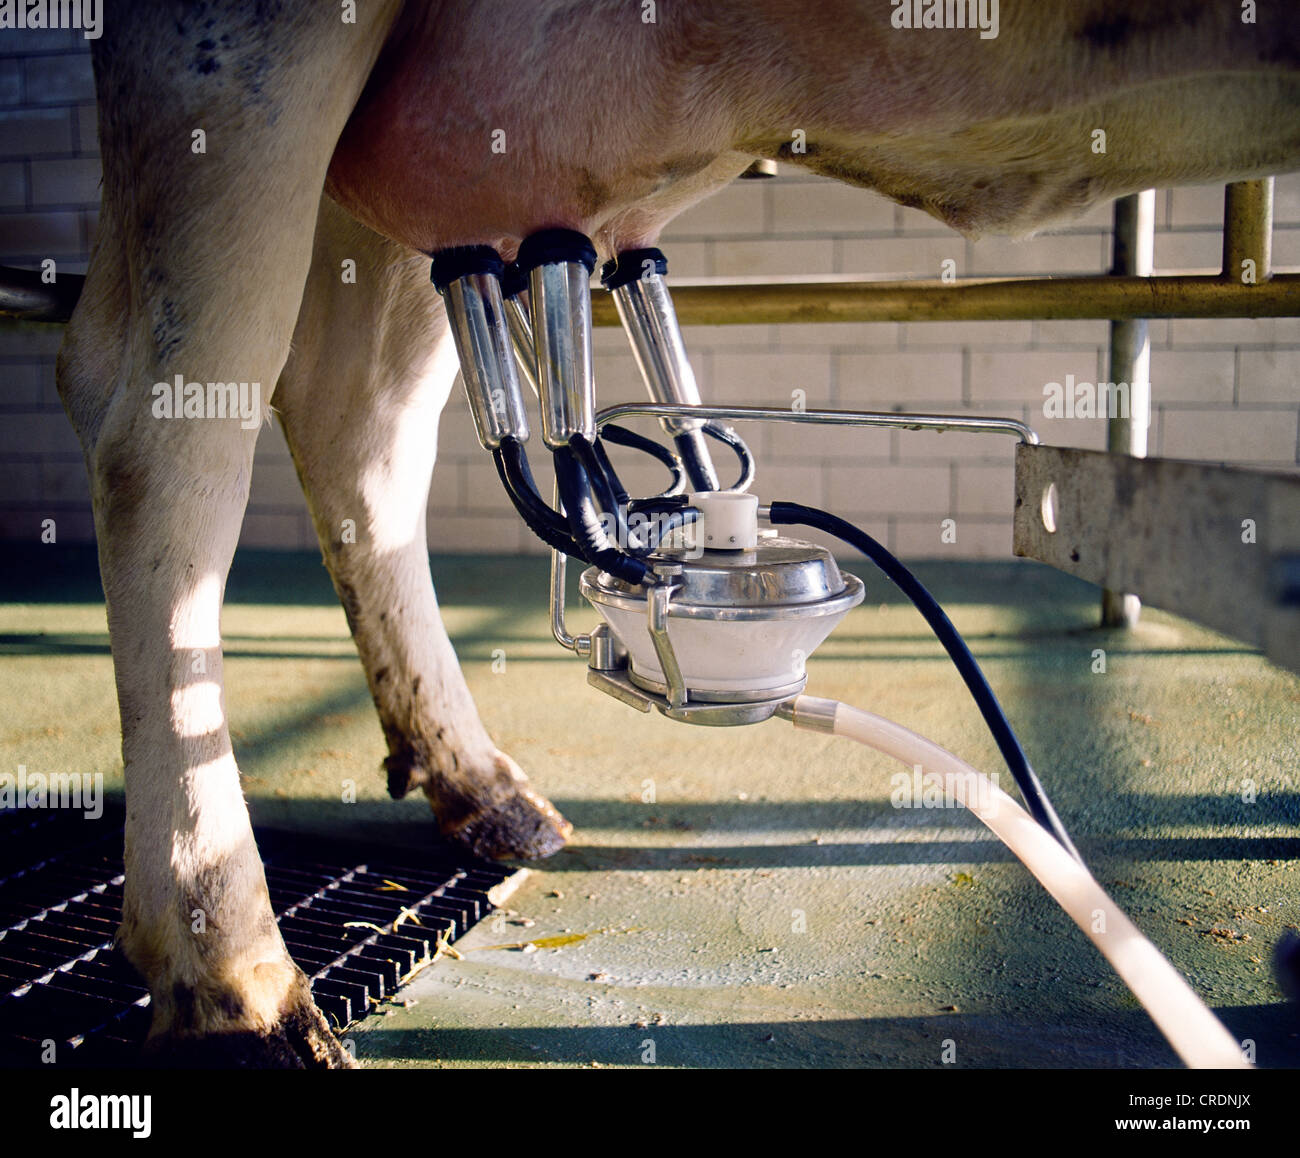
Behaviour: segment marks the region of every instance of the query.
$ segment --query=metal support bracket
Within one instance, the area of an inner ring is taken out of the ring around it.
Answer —
[[[1145,459],[1093,451],[1022,444],[1016,448],[1016,490],[1013,552],[1114,590],[1134,592],[1147,602],[1260,648],[1276,664],[1300,673],[1300,477],[1175,460]]]
[[[647,627],[667,685],[668,692],[667,699],[672,708],[681,709],[687,704],[688,692],[668,631],[669,604],[674,587],[670,582],[663,582],[647,591]],[[656,573],[669,580],[674,573],[681,574],[681,567],[659,567]]]
[[[772,717],[782,706],[791,702],[791,695],[786,693],[770,699],[735,703],[720,703],[693,701],[675,708],[666,697],[647,690],[633,683],[624,668],[608,671],[588,669],[587,680],[591,686],[644,713],[648,713],[652,707],[671,720],[705,726],[720,727],[740,726],[764,721]]]

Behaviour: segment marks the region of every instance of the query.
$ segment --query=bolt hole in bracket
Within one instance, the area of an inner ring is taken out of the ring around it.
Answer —
[[[702,690],[689,688],[669,626],[676,614],[681,617],[737,621],[753,614],[750,607],[720,607],[713,612],[672,602],[681,589],[682,565],[671,556],[654,558],[643,597],[647,632],[663,679],[654,679],[632,670],[627,651],[607,623],[598,624],[590,633],[574,636],[566,626],[567,559],[561,551],[552,550],[550,600],[552,634],[560,645],[589,660],[588,683],[623,703],[645,713],[654,708],[671,719],[707,726],[735,726],[766,720],[803,691],[806,681],[801,658],[795,680],[756,690]],[[687,418],[851,426],[1013,435],[1023,444],[1038,445],[1039,439],[1031,428],[1018,420],[954,415],[837,410],[791,410],[757,407],[632,403],[608,407],[597,414],[597,427],[627,417]],[[798,618],[811,613],[841,615],[862,600],[864,589],[860,580],[845,574],[843,594],[817,604],[785,609],[784,615]],[[593,602],[605,602],[594,568],[583,575],[582,594]],[[765,521],[768,508],[758,507],[758,518]],[[1045,521],[1049,514],[1045,495],[1043,511]]]

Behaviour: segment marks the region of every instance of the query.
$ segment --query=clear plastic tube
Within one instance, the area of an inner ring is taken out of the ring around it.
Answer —
[[[943,790],[945,798],[967,807],[1010,848],[1096,946],[1136,996],[1183,1062],[1191,1068],[1251,1068],[1240,1045],[1179,973],[1109,897],[1091,874],[995,782],[936,744],[889,720],[835,701],[801,696],[783,714],[797,726],[853,739],[913,767],[920,765],[923,779]]]

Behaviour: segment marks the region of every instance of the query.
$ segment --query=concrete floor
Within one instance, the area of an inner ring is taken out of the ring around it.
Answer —
[[[358,1057],[369,1066],[879,1066],[1098,1067],[1175,1065],[1174,1055],[1102,958],[1029,875],[968,814],[891,808],[888,761],[844,741],[797,732],[780,721],[728,731],[694,728],[637,713],[587,687],[582,664],[549,641],[543,561],[445,558],[433,560],[446,618],[488,727],[577,827],[570,847],[532,869],[503,913],[483,923],[401,995],[408,1002],[352,1031]],[[1273,982],[1268,955],[1284,929],[1300,926],[1300,681],[1231,641],[1149,608],[1131,636],[1096,631],[1096,590],[1037,565],[969,563],[917,567],[973,647],[1060,813],[1098,879],[1268,1067],[1300,1067],[1300,1019]],[[316,557],[255,552],[236,559],[225,615],[229,709],[250,806],[257,824],[366,837],[417,850],[434,839],[424,800],[389,801],[378,769],[383,742],[344,621]],[[121,790],[119,742],[103,613],[90,552],[48,547],[22,554],[0,580],[0,768],[103,771],[112,790]],[[853,563],[869,596],[810,663],[809,693],[842,699],[907,724],[1011,784],[969,696],[923,622],[865,563]],[[568,936],[530,951],[498,946]],[[343,780],[356,781],[357,803],[341,803]]]

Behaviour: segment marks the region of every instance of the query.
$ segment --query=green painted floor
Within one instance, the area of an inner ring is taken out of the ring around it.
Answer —
[[[371,1066],[889,1066],[1098,1067],[1175,1065],[1175,1057],[1097,952],[1002,846],[965,813],[892,808],[889,762],[844,741],[797,732],[779,720],[739,730],[698,729],[637,713],[587,687],[582,665],[549,640],[544,561],[453,557],[432,561],[447,621],[488,728],[577,827],[570,847],[533,869],[501,914],[482,924],[401,994],[405,1002],[351,1031],[358,1059]],[[1101,882],[1267,1066],[1300,1067],[1300,1015],[1283,1002],[1268,965],[1273,942],[1300,923],[1300,681],[1231,641],[1149,608],[1132,636],[1096,631],[1096,589],[1035,565],[972,563],[917,567],[976,652],[1067,826]],[[388,800],[379,768],[383,742],[342,615],[316,556],[248,552],[235,560],[224,623],[229,712],[250,806],[257,824],[370,838],[417,850],[435,839],[424,799]],[[0,769],[103,772],[111,792],[121,792],[119,739],[104,618],[91,552],[69,546],[11,550],[0,578]],[[956,674],[921,620],[863,563],[846,564],[868,582],[868,597],[809,664],[809,691],[877,711],[927,735],[989,772],[1000,769],[995,748]],[[572,938],[556,947],[496,948],[555,937]],[[347,781],[356,782],[356,803],[342,802]]]

